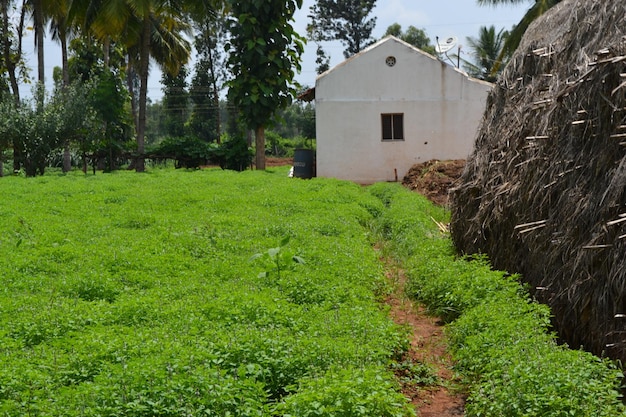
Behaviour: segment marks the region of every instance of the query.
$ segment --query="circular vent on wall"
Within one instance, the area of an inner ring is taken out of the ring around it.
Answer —
[[[396,64],[396,58],[393,56],[388,56],[385,61],[387,65],[387,66],[392,67]]]

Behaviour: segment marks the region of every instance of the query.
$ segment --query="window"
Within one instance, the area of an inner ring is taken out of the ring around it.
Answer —
[[[404,140],[403,116],[402,112],[397,114],[381,114],[382,128],[382,140],[385,141],[400,140]]]

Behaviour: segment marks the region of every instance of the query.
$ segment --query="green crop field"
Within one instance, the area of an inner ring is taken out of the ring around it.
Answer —
[[[329,179],[288,179],[286,167],[263,172],[156,169],[146,173],[48,175],[34,178],[8,177],[0,179],[0,417],[41,416],[162,416],[403,417],[416,415],[401,393],[392,371],[408,346],[407,330],[392,323],[383,300],[390,289],[380,257],[393,258],[407,272],[407,295],[425,304],[427,309],[446,321],[450,348],[467,397],[466,416],[607,416],[626,415],[618,393],[624,375],[616,364],[558,344],[550,328],[550,309],[534,303],[515,275],[491,270],[486,257],[456,258],[449,237],[435,223],[446,221],[447,212],[397,184],[382,183],[367,187]]]
[[[384,205],[357,185],[331,180],[306,181],[287,178],[287,171],[270,172],[187,171],[157,170],[144,174],[125,172],[92,176],[74,175],[31,178],[8,177],[0,180],[0,416],[172,416],[357,415],[402,416],[411,414],[388,369],[390,359],[406,346],[405,333],[391,322],[379,301],[386,285],[368,225]]]

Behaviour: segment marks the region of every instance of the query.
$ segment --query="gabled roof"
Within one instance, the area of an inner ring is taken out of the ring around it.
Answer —
[[[390,35],[371,45],[354,55],[321,74],[316,77],[316,81],[340,69],[348,63],[366,54],[372,50],[383,46],[391,42],[399,44],[413,51],[414,52],[434,61],[442,62],[440,59],[394,36]],[[315,100],[315,87],[312,87],[300,94],[297,98],[301,100],[309,102]],[[452,65],[449,65],[450,69],[474,81],[491,85],[491,83],[471,77],[464,71]]]
[[[424,56],[434,61],[443,62],[438,58],[392,35],[389,35],[378,41],[340,63],[316,77],[316,80],[322,78],[346,65],[348,63],[358,58],[372,50],[381,47],[388,43],[394,42],[400,44],[416,53]],[[469,78],[472,78],[464,71],[451,65],[450,66],[451,68]]]

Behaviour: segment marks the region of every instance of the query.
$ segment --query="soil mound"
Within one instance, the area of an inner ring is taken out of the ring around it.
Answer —
[[[465,164],[465,160],[449,160],[445,161],[431,160],[426,162],[414,165],[403,178],[402,184],[409,189],[420,193],[436,204],[443,206],[448,205],[448,194],[451,187],[460,177]]]

